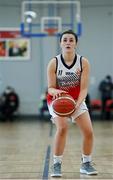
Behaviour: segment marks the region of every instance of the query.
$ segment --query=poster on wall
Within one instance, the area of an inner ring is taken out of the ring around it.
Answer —
[[[14,31],[9,30],[11,31],[0,31],[0,61],[9,60],[29,60],[30,58],[30,40],[29,38],[25,38],[21,37],[20,33],[21,32],[17,31],[12,30]]]

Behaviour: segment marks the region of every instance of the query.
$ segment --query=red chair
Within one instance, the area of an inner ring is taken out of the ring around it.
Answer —
[[[110,99],[106,101],[106,108],[105,108],[107,112],[112,112],[113,110],[113,99]]]
[[[102,110],[102,103],[100,99],[94,99],[92,100],[91,101],[91,107],[92,111],[98,110],[98,111]]]
[[[91,102],[91,114],[94,115],[99,115],[99,118],[101,118],[101,113],[102,115],[101,111],[102,113],[102,103],[100,99],[92,99]]]

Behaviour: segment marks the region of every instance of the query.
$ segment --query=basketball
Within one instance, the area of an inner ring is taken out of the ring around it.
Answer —
[[[56,114],[60,116],[70,116],[75,110],[75,101],[72,96],[65,94],[67,95],[62,95],[62,96],[55,99],[52,104],[53,110],[55,113]]]

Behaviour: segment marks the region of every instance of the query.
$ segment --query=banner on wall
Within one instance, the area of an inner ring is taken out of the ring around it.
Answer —
[[[0,30],[0,61],[9,60],[29,60],[30,58],[30,39],[28,38],[23,38],[20,33],[20,31],[16,29],[15,31],[13,27],[13,31],[12,29],[6,30]]]
[[[20,31],[18,30],[8,30],[10,31],[6,30],[0,30],[0,38],[16,38],[21,37]]]

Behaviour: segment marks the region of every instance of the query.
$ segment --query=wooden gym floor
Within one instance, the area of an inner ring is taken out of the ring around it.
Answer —
[[[50,178],[50,167],[52,163],[52,144],[55,131],[55,127],[49,121],[39,120],[34,120],[16,120],[11,122],[9,121],[4,122],[0,122],[0,180],[8,179],[19,180],[29,180],[46,179],[44,180],[51,179],[56,179],[54,178]],[[80,175],[79,170],[80,165],[81,149],[81,135],[76,125],[70,123],[70,125],[67,142],[64,154],[62,171],[63,169],[63,177],[59,179],[83,179],[81,180],[90,179],[88,180],[95,179],[113,179],[113,121],[93,121],[93,125],[95,134],[95,141],[93,155],[93,160],[99,173],[97,176]]]

